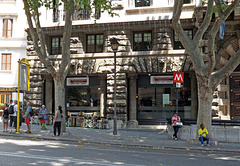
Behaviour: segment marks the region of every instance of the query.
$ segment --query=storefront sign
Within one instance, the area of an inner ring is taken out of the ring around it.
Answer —
[[[170,75],[166,76],[151,76],[150,79],[150,84],[173,84],[173,76],[168,76]]]
[[[67,78],[67,86],[88,86],[89,84],[89,77],[76,77],[72,78]]]

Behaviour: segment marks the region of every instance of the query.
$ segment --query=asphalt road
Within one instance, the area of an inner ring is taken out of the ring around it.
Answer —
[[[79,165],[110,166],[184,166],[236,166],[240,165],[240,153],[234,152],[199,151],[195,151],[187,149],[182,150],[178,149],[177,150],[171,149],[155,149],[136,147],[130,147],[106,145],[74,143],[39,140],[28,140],[5,137],[0,137],[0,166],[15,165],[19,166],[32,165],[54,166],[73,165]]]

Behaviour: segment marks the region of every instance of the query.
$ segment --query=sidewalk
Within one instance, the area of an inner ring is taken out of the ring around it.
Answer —
[[[240,152],[240,144],[236,143],[219,143],[219,141],[217,145],[212,145],[209,147],[201,147],[199,142],[194,140],[187,141],[181,140],[176,141],[168,139],[167,133],[163,130],[138,129],[130,130],[132,129],[119,129],[117,137],[112,135],[112,130],[100,129],[90,129],[75,127],[67,127],[67,133],[65,133],[59,137],[52,137],[53,133],[52,132],[52,126],[47,126],[47,130],[41,130],[39,125],[32,125],[32,134],[27,134],[23,132],[26,131],[26,124],[22,124],[21,131],[20,129],[21,134],[10,133],[8,132],[3,132],[2,126],[2,122],[0,122],[0,136],[6,136],[26,138],[26,139],[31,138],[48,140],[65,141],[79,142],[84,143],[89,143],[113,145],[129,146],[144,147],[160,149],[161,148],[172,148],[192,150],[198,150],[219,151],[223,151]]]

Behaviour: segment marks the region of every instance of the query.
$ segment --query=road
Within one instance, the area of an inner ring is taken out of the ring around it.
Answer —
[[[156,148],[158,149],[135,147],[127,147],[114,145],[88,144],[65,142],[38,140],[28,140],[5,137],[0,137],[0,165],[3,166],[11,165],[12,166],[16,165],[20,166],[31,165],[53,166],[74,165],[82,165],[86,166],[90,165],[99,166],[194,166],[200,166],[204,165],[213,166],[238,166],[240,162],[240,153],[233,152],[197,151],[186,149],[182,150],[178,149],[177,150],[171,149],[164,149]]]

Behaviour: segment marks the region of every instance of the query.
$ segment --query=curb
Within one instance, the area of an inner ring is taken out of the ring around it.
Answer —
[[[239,150],[223,149],[217,149],[215,148],[213,149],[197,147],[190,147],[172,146],[160,146],[148,145],[130,144],[121,143],[105,142],[89,141],[85,141],[73,139],[56,138],[56,137],[53,138],[49,137],[33,136],[29,135],[29,136],[24,135],[8,134],[0,134],[0,136],[6,137],[19,138],[34,139],[44,140],[55,141],[69,142],[76,143],[91,144],[102,145],[127,147],[142,148],[161,149],[169,149],[186,150],[205,151],[209,151],[226,152],[231,152],[240,153],[240,151]]]

